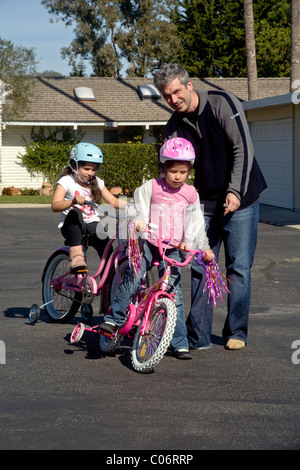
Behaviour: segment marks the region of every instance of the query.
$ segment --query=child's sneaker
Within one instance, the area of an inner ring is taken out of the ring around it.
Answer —
[[[191,354],[188,350],[184,349],[180,349],[173,352],[174,357],[176,357],[178,359],[184,360],[188,360],[192,359],[192,355]]]
[[[112,334],[116,332],[118,328],[114,323],[108,322],[104,322],[100,324],[100,329],[101,329],[107,332]]]
[[[69,268],[72,274],[76,274],[80,272],[86,272],[87,270],[87,264],[86,264],[83,252],[82,245],[78,245],[76,246],[70,246],[69,249],[69,257],[70,259]]]
[[[79,272],[86,272],[87,270],[87,265],[84,259],[84,256],[82,255],[76,255],[69,264],[70,273],[75,274]]]

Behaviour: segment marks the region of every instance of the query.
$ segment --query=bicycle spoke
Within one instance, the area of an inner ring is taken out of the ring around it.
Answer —
[[[160,309],[161,310],[152,312],[146,328],[144,335],[141,336],[140,344],[138,350],[138,354],[141,360],[145,361],[149,359],[157,349],[165,330],[166,321],[167,321],[166,313],[164,310]]]

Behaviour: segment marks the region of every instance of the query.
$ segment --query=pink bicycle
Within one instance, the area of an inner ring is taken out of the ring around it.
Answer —
[[[195,255],[198,262],[203,264],[202,258],[203,252],[200,250],[193,250],[186,248],[183,250],[189,253],[187,257],[183,262],[179,262],[166,256],[165,252],[167,248],[173,248],[182,249],[182,245],[177,242],[171,241],[164,241],[157,236],[159,252],[165,263],[164,273],[157,282],[147,287],[144,280],[137,290],[134,302],[129,305],[126,312],[126,319],[123,325],[114,334],[110,334],[102,330],[99,325],[92,328],[86,327],[83,323],[79,323],[74,329],[71,335],[70,342],[74,344],[80,341],[85,331],[91,331],[100,335],[100,350],[105,353],[110,353],[118,346],[124,337],[134,338],[131,353],[131,360],[133,368],[139,372],[148,372],[154,369],[164,356],[170,344],[175,328],[177,316],[174,297],[176,292],[170,294],[167,292],[171,271],[173,265],[185,267]]]
[[[47,261],[42,274],[42,287],[43,305],[39,306],[36,304],[32,305],[29,315],[30,323],[34,323],[39,319],[41,307],[45,307],[46,312],[48,316],[53,322],[60,323],[65,323],[72,319],[81,306],[81,315],[84,321],[88,322],[92,319],[93,311],[92,304],[94,297],[102,295],[102,308],[107,309],[111,302],[114,293],[128,265],[128,257],[126,251],[127,247],[120,236],[120,220],[125,218],[125,216],[111,214],[104,210],[97,204],[88,200],[86,203],[94,206],[104,214],[116,218],[116,236],[109,240],[104,251],[103,255],[96,273],[90,276],[87,271],[79,274],[71,274],[69,270],[69,247],[63,246],[54,251]],[[88,238],[83,239],[84,252],[86,256],[88,245]]]

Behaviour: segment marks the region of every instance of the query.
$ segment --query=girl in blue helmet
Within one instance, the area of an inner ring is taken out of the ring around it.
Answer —
[[[102,199],[116,208],[122,208],[126,206],[126,201],[115,198],[105,186],[104,181],[96,176],[97,171],[103,162],[103,156],[101,150],[95,145],[88,143],[79,143],[72,148],[69,159],[69,166],[64,169],[61,174],[56,186],[52,202],[52,210],[55,212],[61,212],[61,218],[59,226],[69,248],[70,264],[70,269],[72,273],[76,273],[80,270],[86,269],[86,264],[83,252],[82,243],[82,237],[87,234],[89,235],[89,245],[93,246],[101,257],[103,253],[107,240],[103,240],[97,237],[96,230],[98,224],[100,220],[95,208],[89,205],[83,205],[86,200],[90,200],[99,204]]]

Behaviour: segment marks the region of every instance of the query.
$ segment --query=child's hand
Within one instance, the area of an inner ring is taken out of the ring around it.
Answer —
[[[206,250],[205,251],[204,249],[202,258],[205,262],[209,262],[212,261],[215,257],[215,256],[212,250],[210,249]]]
[[[145,231],[147,227],[145,222],[142,220],[138,220],[138,219],[134,221],[134,226],[136,231],[139,232],[143,232]]]
[[[84,204],[86,199],[85,198],[84,196],[80,196],[78,195],[73,198],[73,202],[74,206],[75,204],[82,205]]]

